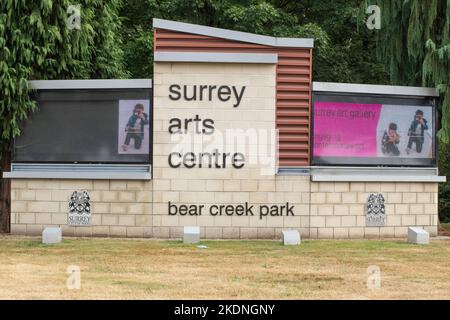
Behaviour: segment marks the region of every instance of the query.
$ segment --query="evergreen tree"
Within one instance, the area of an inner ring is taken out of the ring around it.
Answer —
[[[442,95],[440,106],[441,126],[439,136],[443,142],[448,142],[450,137],[450,13],[450,0],[374,0],[367,3],[380,5],[382,21],[381,28],[378,32],[378,54],[388,67],[393,84],[404,85],[419,85],[436,87]]]
[[[120,23],[117,13],[121,0],[80,0],[78,8],[71,7],[70,0],[42,0],[38,1],[18,0],[0,0],[0,158],[2,171],[9,171],[11,142],[20,132],[20,122],[36,109],[27,80],[40,79],[74,79],[127,77],[122,66],[122,54],[120,39],[117,34],[120,29]],[[9,179],[0,179],[0,232],[9,232],[10,200],[10,188]],[[76,19],[80,16],[81,20]]]
[[[377,59],[376,50],[376,38],[371,30],[366,27],[367,14],[361,0],[285,0],[270,0],[276,7],[287,13],[295,15],[301,24],[314,24],[320,26],[328,36],[329,45],[326,53],[316,54],[313,60],[313,81],[358,83],[379,84],[389,84],[389,76],[381,62]]]

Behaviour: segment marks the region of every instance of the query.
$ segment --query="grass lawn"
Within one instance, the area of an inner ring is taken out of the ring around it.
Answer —
[[[299,247],[285,247],[275,241],[202,241],[208,248],[202,249],[176,241],[108,239],[85,239],[65,238],[62,244],[50,246],[42,245],[39,238],[0,236],[0,299],[9,299],[209,299],[395,299],[399,298],[450,299],[450,241],[434,241],[428,246],[410,245],[401,241],[304,241]],[[69,265],[78,265],[81,269],[81,290],[69,290],[66,286],[67,275],[66,270]],[[367,285],[367,268],[371,265],[377,265],[381,270],[381,288],[368,290]]]

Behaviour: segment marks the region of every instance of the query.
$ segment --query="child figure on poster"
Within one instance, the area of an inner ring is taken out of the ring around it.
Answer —
[[[149,124],[148,115],[144,111],[144,106],[141,104],[136,104],[134,108],[133,113],[129,118],[127,124],[125,128],[126,133],[126,137],[123,145],[122,146],[122,150],[126,153],[132,138],[134,141],[134,148],[138,150],[141,148],[142,142],[144,138],[144,126]]]
[[[416,152],[421,154],[424,141],[424,131],[428,129],[427,121],[424,117],[424,114],[422,110],[417,110],[414,119],[411,123],[408,133],[409,139],[407,148],[405,153],[409,154],[412,150],[412,145],[415,144]]]
[[[399,156],[400,152],[398,146],[397,146],[400,142],[400,136],[397,132],[397,124],[393,123],[390,123],[388,128],[384,133],[382,139],[382,150],[383,154],[393,156]]]

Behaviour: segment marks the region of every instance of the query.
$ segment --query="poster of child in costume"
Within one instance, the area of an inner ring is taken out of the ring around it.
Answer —
[[[118,152],[120,154],[149,154],[149,138],[150,116],[150,106],[148,100],[119,100],[119,109]]]

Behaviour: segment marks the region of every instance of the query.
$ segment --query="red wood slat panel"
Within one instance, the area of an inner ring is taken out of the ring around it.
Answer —
[[[280,65],[280,61],[278,64],[278,74],[283,75],[309,75],[309,67],[307,66],[300,66],[302,67],[294,66],[288,66]]]
[[[281,124],[278,126],[279,134],[281,135],[285,135],[283,134],[289,135],[293,133],[309,135],[309,129],[307,126],[303,125],[285,125]]]
[[[296,84],[309,84],[309,79],[308,75],[292,75],[278,74],[277,84],[289,85],[293,83]]]
[[[282,167],[298,167],[305,166],[305,164],[303,160],[301,160],[281,159],[280,157],[279,162],[279,166]],[[304,158],[303,156],[302,158]]]
[[[161,29],[156,29],[154,35],[154,51],[172,51],[217,52],[278,53],[276,93],[276,126],[279,131],[279,166],[309,166],[310,152],[311,91],[312,49],[306,48],[279,48],[212,37],[208,36],[191,34]]]
[[[276,95],[278,99],[283,100],[308,100],[309,98],[309,94],[307,93],[301,93],[297,91],[295,92],[288,91],[284,92],[281,89],[280,92]]]
[[[291,84],[293,85],[286,84],[288,85],[279,82],[277,85],[277,89],[281,91],[292,91],[296,92],[303,91],[309,91],[309,84]]]
[[[277,110],[276,112],[277,116],[283,117],[309,117],[309,115],[308,111],[302,110],[289,109],[287,110]]]
[[[162,46],[165,48],[177,48],[181,46],[184,48],[209,48],[210,50],[214,48],[229,48],[230,46],[229,42],[223,41],[197,40],[193,39],[189,41],[182,41],[172,40],[168,41],[159,39],[158,41],[160,46]],[[250,45],[243,43],[237,43],[232,45],[234,49],[237,49],[243,48],[248,49],[254,49],[259,50],[261,47],[257,45]]]
[[[308,144],[306,143],[300,143],[292,142],[294,143],[285,142],[281,142],[279,145],[279,149],[292,150],[307,150],[308,148]]]
[[[310,143],[310,111],[311,97],[310,93],[311,85],[311,51],[308,49],[279,49],[278,54],[279,57],[277,69],[277,111],[276,115],[279,132],[279,162],[280,166],[304,166],[309,165]]]
[[[262,45],[229,40],[206,36],[201,36],[161,29],[157,29],[158,33],[156,35],[158,39],[157,44],[155,47],[155,51],[195,51],[206,50],[210,52],[224,52],[223,48],[229,52],[261,52],[261,50],[267,51],[276,52],[276,48]]]
[[[277,121],[279,125],[308,125],[309,123],[309,122],[308,118],[298,118],[288,117],[284,117],[277,120]]]
[[[284,110],[284,108],[301,109],[306,109],[310,106],[309,105],[307,100],[301,101],[302,100],[295,101],[283,100],[279,100],[278,104],[277,102],[277,107],[281,108],[281,110]]]

